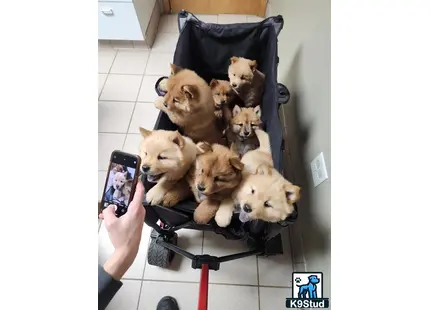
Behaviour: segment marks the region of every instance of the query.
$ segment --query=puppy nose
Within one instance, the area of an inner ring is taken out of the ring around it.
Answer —
[[[222,105],[226,103],[226,102],[227,101],[223,100],[220,102]]]
[[[163,102],[163,104],[167,109],[168,106],[166,102]]]
[[[235,88],[238,86],[236,85],[238,84],[234,83],[231,85]]]
[[[145,173],[149,171],[150,169],[150,167],[146,165],[143,165],[142,167],[142,171]]]
[[[204,191],[205,190],[205,186],[203,184],[199,184],[198,183],[197,188],[199,191]]]
[[[253,212],[252,211],[251,207],[247,204],[244,204],[243,206],[243,210],[247,213]]]
[[[250,134],[250,132],[246,131],[244,133],[245,136],[249,136]]]

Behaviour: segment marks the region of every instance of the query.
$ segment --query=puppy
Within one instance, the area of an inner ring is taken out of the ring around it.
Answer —
[[[132,179],[128,179],[124,185],[123,189],[122,189],[121,193],[124,198],[124,204],[127,205],[128,205],[130,199],[131,189],[133,181]]]
[[[259,105],[253,108],[240,108],[237,104],[233,109],[232,114],[232,118],[230,122],[230,125],[227,131],[227,138],[229,143],[236,152],[242,157],[246,153],[251,150],[255,149],[259,146],[258,140],[255,134],[255,130],[261,128],[262,123],[260,118],[261,112]]]
[[[222,143],[222,133],[216,122],[215,111],[215,105],[211,90],[207,83],[193,71],[181,68],[175,65],[171,64],[171,69],[172,73],[167,81],[167,93],[163,98],[159,98],[154,102],[155,107],[166,113],[172,122],[176,124],[182,129],[184,134],[192,139],[196,142],[203,141],[207,141],[210,143]]]
[[[141,171],[147,176],[148,182],[158,183],[146,193],[146,201],[151,204],[155,205],[161,203],[166,206],[173,206],[178,202],[171,198],[167,200],[165,196],[168,191],[175,187],[180,180],[185,176],[195,159],[197,151],[196,146],[190,138],[183,136],[177,131],[154,130],[152,132],[140,127],[140,132],[143,138],[140,147],[140,155],[142,159]]]
[[[214,144],[210,145],[204,142],[197,143],[197,156],[194,164],[187,175],[187,180],[196,200],[199,204],[194,213],[194,219],[196,223],[206,224],[214,217],[221,201],[226,198],[231,196],[233,191],[239,184],[241,180],[241,173],[243,166],[237,154],[226,147],[218,144]]]
[[[241,57],[237,57],[233,56],[235,57],[231,57],[231,63],[228,69],[228,74],[231,85],[233,89],[243,101],[245,107],[254,107],[260,103],[263,91],[265,78],[264,74],[257,69],[257,64],[255,60],[251,60]]]
[[[122,195],[122,190],[126,182],[126,178],[128,173],[127,171],[123,172],[116,172],[113,177],[112,184],[112,185],[114,189],[113,198],[117,199],[121,197]]]
[[[122,165],[114,163],[112,163],[111,166],[111,171],[116,172],[124,172],[124,167]]]
[[[224,105],[226,105],[229,100],[229,97],[232,89],[230,85],[229,81],[220,80],[212,79],[209,85],[211,89],[215,105],[215,116],[219,119],[223,118],[222,107]]]
[[[274,169],[270,146],[269,137],[264,131],[257,129],[255,132],[258,138],[260,146],[258,149],[250,151],[243,156],[241,161],[244,165],[242,176],[242,182],[233,193],[231,198],[225,199],[221,204],[215,218],[218,226],[225,227],[229,225],[231,220],[233,210],[236,203],[240,208],[239,218],[243,223],[252,220],[261,220],[269,222],[276,222],[284,220],[294,211],[293,203],[300,199],[300,188],[287,180],[278,172]]]

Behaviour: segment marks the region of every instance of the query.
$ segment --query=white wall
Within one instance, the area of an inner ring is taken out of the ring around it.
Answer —
[[[330,297],[330,264],[331,204],[330,200],[331,182],[330,121],[330,1],[324,0],[270,0],[270,11],[272,15],[279,14],[284,18],[284,27],[279,36],[278,53],[280,60],[278,71],[278,81],[285,84],[289,89],[292,95],[290,102],[282,109],[286,126],[288,150],[286,157],[288,168],[287,178],[291,178],[302,187],[302,198],[298,204],[299,212],[299,220],[291,227],[295,257],[299,260],[297,253],[302,245],[306,267],[308,271],[322,271],[324,275],[324,297]],[[311,175],[309,169],[309,163],[322,150],[328,170],[329,179],[317,187],[313,187]]]

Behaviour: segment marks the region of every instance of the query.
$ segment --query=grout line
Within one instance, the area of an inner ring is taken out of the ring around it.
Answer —
[[[205,232],[203,231],[202,230],[203,235],[202,238],[202,242],[201,255],[203,255],[204,243]]]
[[[209,282],[210,285],[215,285],[236,286],[255,287],[280,288],[292,288],[292,286],[279,286],[261,285],[261,286],[253,284],[243,284],[223,283],[213,283]],[[193,284],[200,283],[196,281],[195,282],[189,281],[170,280],[156,279],[142,279],[142,281],[152,282],[173,283]],[[132,280],[141,281],[138,279],[132,279],[124,278],[123,279],[128,280]]]

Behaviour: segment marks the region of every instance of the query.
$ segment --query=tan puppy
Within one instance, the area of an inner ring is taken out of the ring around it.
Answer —
[[[263,91],[265,77],[263,73],[256,69],[257,68],[257,64],[255,60],[251,60],[241,57],[231,57],[231,63],[228,69],[228,74],[230,82],[233,89],[238,95],[244,103],[245,107],[254,107],[260,103]]]
[[[242,157],[246,153],[251,150],[256,149],[259,145],[258,139],[255,134],[255,130],[261,128],[262,123],[260,117],[261,113],[260,106],[257,106],[253,108],[241,108],[237,105],[233,108],[232,117],[229,128],[227,131],[227,136],[228,142],[237,153]]]
[[[243,179],[240,185],[234,192],[231,199],[225,199],[221,204],[215,218],[219,227],[227,227],[230,223],[235,202],[240,206],[240,212],[239,219],[243,222],[251,220],[261,220],[271,222],[277,222],[286,219],[294,210],[293,203],[297,201],[300,197],[300,187],[294,185],[288,181],[278,172],[274,169],[270,146],[269,137],[264,131],[258,129],[256,132],[260,145],[258,149],[250,151],[243,156],[242,161],[244,165],[243,175]]]
[[[166,193],[174,187],[186,174],[195,160],[197,151],[196,146],[190,138],[182,136],[178,131],[170,131],[160,130],[150,131],[140,127],[141,134],[144,138],[140,146],[140,155],[142,159],[141,171],[146,174],[148,182],[158,183],[147,192],[146,197],[147,202],[154,205],[162,203],[166,206],[172,206],[178,202],[171,198],[167,201],[165,198]]]
[[[155,102],[155,107],[166,113],[172,122],[178,125],[183,131],[186,136],[188,136],[196,142],[201,141],[207,141],[211,143],[218,143],[222,142],[222,134],[216,123],[216,118],[214,113],[215,105],[210,88],[206,82],[193,71],[176,66],[171,64],[172,73],[167,82],[167,94],[162,98],[158,98]]]
[[[226,198],[231,196],[234,189],[241,182],[241,172],[243,165],[240,161],[238,155],[226,147],[218,144],[209,145],[208,143],[202,142],[197,144],[197,150],[198,154],[195,162],[187,176],[187,180],[196,200],[199,204],[194,213],[194,220],[198,223],[206,224],[214,217],[221,201]]]
[[[215,105],[215,116],[220,120],[223,116],[222,109],[222,105],[226,105],[228,103],[230,94],[232,89],[230,85],[229,81],[220,80],[212,79],[209,85],[211,89]]]

